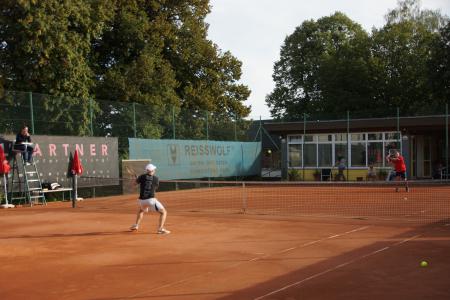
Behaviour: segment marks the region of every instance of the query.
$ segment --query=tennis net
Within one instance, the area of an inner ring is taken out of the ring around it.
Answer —
[[[279,182],[257,181],[253,182],[235,181],[177,180],[161,180],[157,194],[157,198],[172,212],[237,213],[267,215],[298,216],[328,218],[374,219],[426,223],[443,222],[450,223],[450,181],[444,180],[408,181],[409,191],[405,190],[404,182],[368,181],[356,182]],[[121,178],[121,187],[108,186],[109,195],[116,194],[128,195],[127,198],[137,198],[138,187],[133,184],[134,179],[128,178]],[[96,178],[83,178],[89,180],[91,185],[96,182]],[[104,184],[106,179],[102,178],[99,185]]]
[[[250,214],[285,215],[316,217],[338,217],[364,219],[369,218],[376,218],[390,220],[421,222],[433,222],[446,221],[450,216],[450,181],[412,181],[408,183],[408,193],[403,182],[257,182],[198,181],[162,181],[159,190],[158,196],[169,209],[202,212],[238,212]]]

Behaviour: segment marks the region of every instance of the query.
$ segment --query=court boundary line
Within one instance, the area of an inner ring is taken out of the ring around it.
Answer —
[[[403,240],[373,251],[366,254],[350,260],[333,267],[312,275],[308,277],[293,283],[287,285],[283,287],[263,295],[253,299],[258,300],[263,299],[267,297],[286,290],[295,286],[298,286],[306,282],[326,274],[342,268],[353,263],[364,259],[398,246],[407,242],[419,238],[424,234],[418,234],[411,237],[407,238]]]
[[[324,241],[333,239],[342,236],[356,232],[366,230],[372,226],[368,225],[366,226],[362,226],[345,232],[332,235],[316,240],[305,243],[300,245],[277,251],[273,253],[255,257],[224,267],[219,270],[210,271],[191,276],[186,278],[182,279],[169,283],[164,284],[132,295],[124,297],[126,299],[130,299],[134,298],[138,296],[143,296],[148,293],[165,288],[172,286],[178,285],[197,278],[229,270],[238,266],[249,263],[261,260],[281,253],[285,253],[293,250],[307,247]]]

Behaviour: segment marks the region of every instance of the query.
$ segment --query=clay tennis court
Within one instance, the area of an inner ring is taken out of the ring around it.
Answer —
[[[158,197],[169,210],[167,227],[173,234],[161,236],[156,234],[157,218],[156,214],[146,215],[139,233],[128,232],[128,228],[135,221],[136,195],[129,195],[92,199],[79,202],[77,209],[72,209],[70,202],[51,203],[46,206],[25,207],[0,211],[0,299],[449,299],[450,250],[449,189],[445,186],[413,186],[410,192],[396,192],[390,187],[350,186],[346,188],[326,186],[321,187],[299,186],[248,185],[244,188],[227,186],[159,192]],[[420,261],[428,261],[428,267],[420,267]]]

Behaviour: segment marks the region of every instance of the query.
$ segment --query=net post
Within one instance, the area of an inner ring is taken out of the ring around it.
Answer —
[[[133,124],[134,138],[138,137],[137,136],[137,132],[136,119],[136,103],[134,102],[132,103],[133,113]]]
[[[31,126],[31,132],[34,136],[35,133],[34,118],[33,99],[32,92],[29,92],[29,100],[30,110]]]

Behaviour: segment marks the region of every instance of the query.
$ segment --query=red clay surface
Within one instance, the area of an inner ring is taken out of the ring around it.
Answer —
[[[169,213],[167,227],[173,233],[165,236],[156,235],[157,215],[147,213],[139,233],[128,232],[128,228],[135,220],[136,204],[134,196],[113,197],[81,201],[75,210],[69,202],[51,203],[47,206],[25,207],[0,211],[0,299],[90,299],[94,300],[133,299],[450,299],[450,287],[448,283],[450,271],[450,221],[441,220],[434,224],[425,224],[424,219],[417,223],[380,221],[376,219],[351,219],[360,206],[347,199],[349,206],[334,218],[322,217],[335,211],[325,209],[331,205],[340,206],[330,196],[313,203],[320,203],[303,216],[299,213],[292,216],[256,214],[265,211],[270,214],[278,212],[280,207],[292,212],[300,212],[302,207],[308,207],[301,199],[312,199],[294,195],[295,202],[275,191],[257,189],[261,194],[259,198],[250,193],[245,197],[248,213],[239,213],[242,198],[226,197],[235,192],[208,194],[201,203],[194,203],[195,196],[189,192],[162,192],[157,195],[168,208]],[[391,208],[390,216],[395,216],[408,207],[422,205],[413,198],[389,191],[388,198],[401,207]],[[285,201],[277,206],[267,202],[256,204],[262,197],[277,198]],[[422,260],[429,262],[428,267],[419,267]],[[376,207],[375,203],[367,206],[370,210]],[[409,212],[401,215],[417,212],[416,207]],[[196,199],[202,199],[197,190]],[[409,202],[398,204],[400,200]]]

